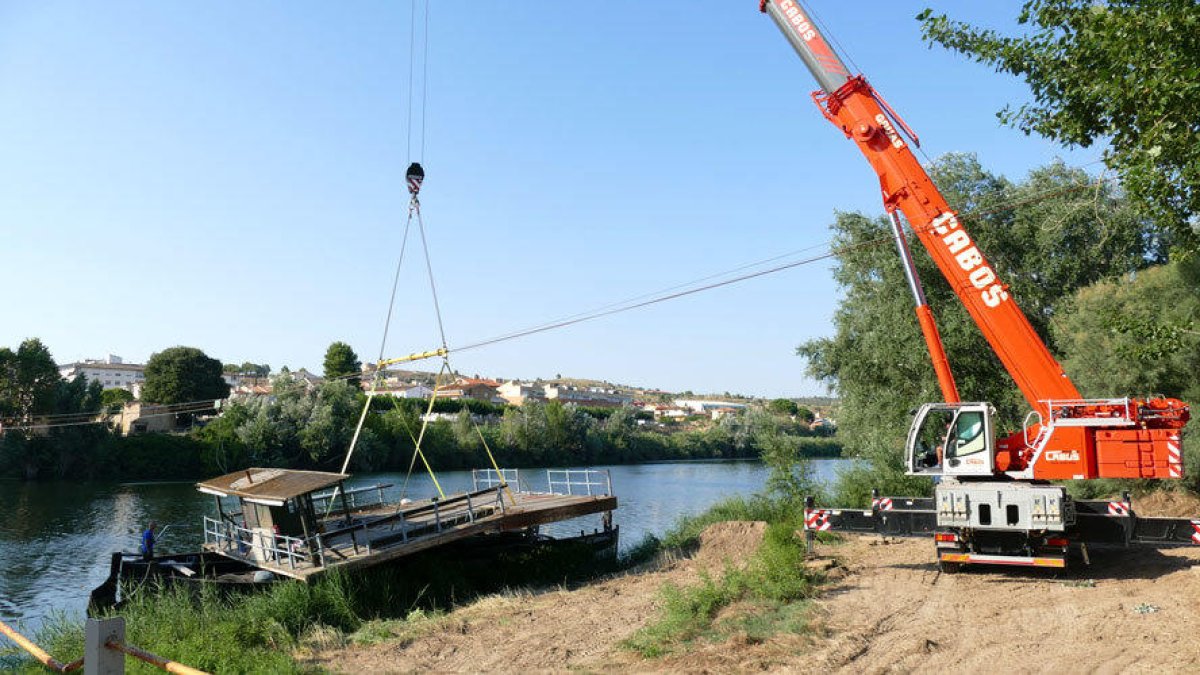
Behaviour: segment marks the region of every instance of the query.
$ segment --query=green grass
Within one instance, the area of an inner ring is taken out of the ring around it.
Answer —
[[[445,611],[456,604],[515,586],[573,581],[601,571],[583,549],[564,548],[513,552],[471,560],[462,550],[418,557],[405,564],[351,574],[332,572],[310,584],[283,581],[255,594],[227,596],[209,587],[198,593],[181,588],[145,589],[113,614],[125,617],[127,642],[156,654],[212,673],[304,673],[296,657],[306,651],[346,645],[409,640],[437,626]],[[70,661],[83,655],[83,625],[61,614],[45,622],[33,640],[60,661]],[[0,672],[45,673],[39,664],[14,652],[0,651]],[[130,673],[162,672],[128,659],[127,666]]]
[[[684,587],[670,584],[663,588],[663,607],[658,619],[638,631],[624,642],[624,646],[649,659],[681,651],[697,640],[722,641],[737,633],[757,642],[781,632],[801,632],[806,628],[808,601],[820,579],[803,565],[803,543],[795,534],[803,515],[793,502],[757,496],[750,498],[737,498],[720,503],[703,514],[683,520],[662,539],[663,548],[685,551],[695,546],[700,532],[710,524],[733,520],[763,520],[768,524],[762,545],[744,568],[726,567],[718,577],[702,573],[700,583]],[[736,605],[739,609],[733,616],[720,617],[721,611]]]

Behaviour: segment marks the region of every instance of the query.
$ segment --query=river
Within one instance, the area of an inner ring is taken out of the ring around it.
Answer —
[[[0,481],[0,618],[32,630],[54,611],[81,617],[90,591],[106,577],[111,552],[119,550],[136,551],[140,532],[151,519],[160,524],[159,553],[198,549],[202,535],[200,525],[201,515],[216,515],[212,498],[197,492],[191,483],[78,483],[56,482],[28,483]],[[608,470],[620,505],[613,518],[621,527],[622,549],[640,542],[646,534],[662,535],[680,516],[698,513],[722,498],[762,491],[768,471],[761,463],[749,461],[689,461],[600,467]],[[398,500],[405,475],[392,473],[359,474],[348,482],[348,487],[392,483],[388,496]],[[445,493],[465,491],[471,487],[470,471],[438,472]],[[564,535],[599,526],[597,516],[543,527],[545,533]],[[405,494],[414,500],[433,496],[435,491],[428,475],[413,475]],[[848,460],[812,460],[815,478],[827,483]],[[534,490],[546,490],[545,470],[521,469],[521,480]]]

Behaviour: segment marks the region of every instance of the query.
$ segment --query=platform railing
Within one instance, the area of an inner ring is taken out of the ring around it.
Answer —
[[[390,483],[382,483],[374,485],[344,490],[347,506],[352,510],[377,506],[386,504],[385,490],[394,486]],[[330,502],[330,510],[337,511],[340,505],[336,502],[341,500],[342,491],[336,490],[330,492],[312,496],[314,508],[320,511],[323,502]]]
[[[546,473],[550,494],[570,495],[607,496],[612,495],[611,482],[611,476],[608,470],[584,469],[548,469]]]
[[[1134,425],[1132,401],[1128,398],[1112,398],[1110,399],[1088,399],[1046,400],[1041,402],[1048,406],[1051,423],[1057,426],[1099,426]],[[1103,410],[1103,414],[1096,413]]]
[[[302,538],[279,534],[267,533],[238,526],[231,523],[204,516],[204,544],[219,547],[226,553],[245,560],[288,567],[294,569],[308,560],[311,551],[315,551],[321,555],[319,538],[316,545],[311,545]]]
[[[522,491],[520,485],[520,469],[498,469],[487,468],[472,470],[472,481],[473,491],[497,487],[505,485],[511,490],[518,493]]]

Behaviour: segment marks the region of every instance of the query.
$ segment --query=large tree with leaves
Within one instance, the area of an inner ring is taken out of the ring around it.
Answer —
[[[924,10],[919,16],[925,38],[1009,74],[1023,78],[1030,88],[1034,101],[1015,108],[1008,107],[998,113],[1002,122],[1071,146],[1087,147],[1096,142],[1108,142],[1105,157],[1109,167],[1117,171],[1130,195],[1149,207],[1155,216],[1172,225],[1177,243],[1194,253],[1200,246],[1195,224],[1200,216],[1200,94],[1200,4],[1192,0],[1025,0],[1017,21],[1028,29],[1019,36],[1007,36]]]
[[[1087,173],[1056,164],[1035,170],[1019,185],[984,170],[972,155],[950,155],[932,164],[931,174],[1001,278],[1011,285],[1012,295],[1053,350],[1049,327],[1060,301],[1081,287],[1165,260],[1165,252],[1158,230],[1106,184],[1094,185]],[[833,385],[842,401],[838,428],[848,450],[869,456],[880,487],[900,491],[920,488],[898,477],[909,410],[920,403],[940,400],[939,390],[916,320],[900,262],[889,240],[887,219],[841,212],[834,223],[837,264],[833,273],[844,294],[834,319],[837,334],[800,345],[799,354],[807,359],[809,374]],[[1015,431],[1026,406],[1015,385],[928,256],[914,239],[915,260],[964,400],[986,400],[997,405],[1004,425]],[[864,495],[843,495],[853,500]]]
[[[220,361],[210,357],[198,348],[178,346],[169,348],[151,356],[145,368],[145,381],[142,398],[149,403],[168,404],[223,399],[229,395],[229,386],[222,377],[222,365]]]
[[[61,376],[50,351],[38,338],[24,340],[15,352],[8,348],[0,348],[0,416],[14,418],[23,423],[28,423],[37,415],[53,412]]]
[[[326,352],[323,364],[324,376],[329,379],[344,378],[356,386],[360,383],[361,363],[357,355],[350,345],[344,342],[337,341],[330,344]]]

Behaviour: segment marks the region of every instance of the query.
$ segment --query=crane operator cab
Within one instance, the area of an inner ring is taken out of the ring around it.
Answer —
[[[921,406],[916,413],[908,435],[906,449],[908,475],[935,476],[991,476],[994,472],[994,445],[993,422],[994,409],[987,403],[934,403]]]

